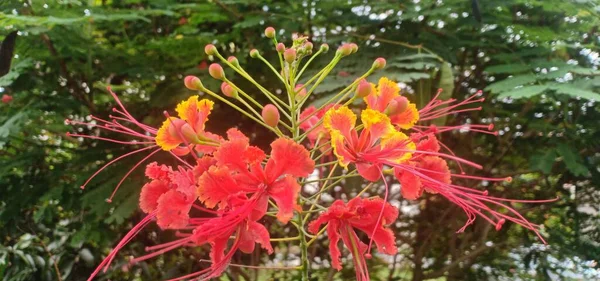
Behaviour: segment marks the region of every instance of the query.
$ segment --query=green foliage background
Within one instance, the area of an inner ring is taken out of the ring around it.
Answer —
[[[15,29],[19,31],[11,72],[0,79],[0,93],[14,96],[13,102],[0,106],[0,280],[84,280],[120,237],[142,217],[137,208],[137,199],[144,175],[135,172],[120,189],[112,205],[104,201],[125,172],[140,158],[129,159],[101,173],[84,191],[78,187],[104,163],[132,149],[121,145],[65,137],[65,132],[74,130],[64,123],[65,118],[84,118],[88,115],[107,116],[114,104],[105,89],[110,84],[120,95],[132,114],[152,125],[161,124],[163,110],[171,110],[178,101],[192,94],[182,86],[184,75],[198,75],[208,87],[217,90],[218,83],[208,77],[206,66],[213,60],[203,53],[204,44],[215,43],[224,55],[236,55],[246,70],[273,91],[280,86],[263,64],[249,58],[248,51],[255,47],[273,61],[274,49],[261,33],[269,24],[281,30],[280,41],[290,41],[292,31],[308,35],[315,43],[328,42],[333,48],[342,42],[357,42],[360,52],[346,59],[319,89],[313,102],[318,105],[369,67],[375,57],[386,56],[389,66],[370,81],[384,74],[406,84],[405,95],[422,106],[438,88],[444,88],[444,97],[460,99],[483,88],[486,100],[481,111],[458,115],[441,121],[450,124],[494,122],[500,135],[445,133],[443,139],[457,154],[484,165],[484,170],[467,172],[488,176],[513,176],[512,183],[483,186],[467,181],[461,184],[490,190],[491,194],[513,198],[542,199],[560,197],[556,203],[540,205],[515,205],[533,222],[542,224],[550,246],[544,246],[529,232],[508,223],[499,233],[480,220],[462,234],[454,233],[466,220],[460,209],[432,195],[416,203],[400,200],[397,190],[392,199],[402,206],[401,222],[395,225],[400,253],[389,262],[373,259],[373,280],[571,280],[591,280],[600,276],[596,262],[600,256],[599,183],[600,174],[599,49],[600,2],[591,0],[492,0],[334,1],[330,0],[282,1],[221,0],[203,1],[85,0],[37,1],[0,0],[0,39]],[[163,280],[206,267],[195,260],[206,256],[204,249],[185,249],[128,269],[126,256],[143,254],[144,247],[172,238],[150,226],[119,257],[115,269],[97,280]],[[265,147],[274,137],[219,102],[209,122],[209,130],[219,133],[234,125],[251,135],[256,144]],[[350,265],[339,274],[327,267],[327,239],[323,239],[313,248],[314,266],[314,280],[341,280],[355,276]],[[260,272],[231,268],[223,280],[296,279],[295,273]],[[262,264],[275,257],[258,254],[235,256],[236,263]],[[276,258],[294,260],[294,247],[280,242]],[[232,73],[235,82],[262,99],[258,92]],[[323,66],[333,55],[332,51],[317,62]],[[357,185],[346,181],[346,193]],[[171,161],[167,156],[155,156],[154,160]],[[82,128],[82,132],[96,134],[94,128]],[[331,191],[331,197],[340,198],[340,191]]]

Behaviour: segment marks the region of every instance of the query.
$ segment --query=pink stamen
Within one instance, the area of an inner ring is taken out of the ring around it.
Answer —
[[[108,203],[111,203],[113,198],[115,195],[117,191],[127,177],[142,163],[158,152],[162,150],[159,148],[149,154],[141,160],[136,163],[122,178],[114,189],[110,196],[107,200]]]
[[[118,161],[124,158],[137,153],[151,149],[156,147],[156,145],[152,145],[154,146],[150,146],[136,150],[129,152],[114,159],[109,162],[103,166],[98,170],[89,178],[86,181],[81,187],[83,190],[87,184],[96,176],[102,171],[109,166]]]

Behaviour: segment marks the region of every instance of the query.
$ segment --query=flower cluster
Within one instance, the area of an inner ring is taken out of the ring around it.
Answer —
[[[147,164],[145,171],[148,181],[141,189],[139,207],[147,215],[115,247],[91,276],[90,281],[102,270],[107,270],[119,251],[149,223],[154,222],[164,231],[175,230],[179,239],[163,244],[146,247],[148,254],[129,260],[133,264],[181,247],[208,246],[211,265],[205,269],[172,280],[206,280],[220,276],[228,267],[235,252],[252,253],[258,245],[271,255],[274,241],[298,241],[302,252],[302,266],[287,269],[299,270],[305,281],[308,277],[310,264],[307,249],[315,240],[327,233],[333,269],[342,269],[340,241],[352,256],[357,280],[370,280],[366,259],[370,258],[373,241],[380,254],[396,255],[397,249],[395,234],[389,226],[397,220],[399,211],[388,202],[390,178],[395,178],[401,185],[401,195],[408,200],[418,200],[424,191],[442,196],[462,208],[468,217],[463,230],[479,216],[499,228],[508,220],[533,231],[543,241],[537,225],[532,224],[509,205],[513,202],[534,202],[489,196],[487,192],[454,184],[453,178],[506,181],[511,178],[486,178],[464,174],[462,165],[481,166],[457,156],[435,136],[441,133],[466,127],[422,125],[427,121],[447,115],[481,109],[470,105],[484,101],[479,92],[463,101],[438,99],[439,93],[421,109],[401,94],[397,83],[383,76],[376,85],[366,80],[373,72],[386,66],[383,58],[376,59],[368,71],[321,106],[304,106],[317,87],[341,59],[356,52],[359,46],[352,43],[340,46],[329,64],[302,84],[298,82],[314,58],[329,51],[325,43],[316,52],[307,38],[295,36],[290,47],[276,41],[274,28],[265,29],[265,36],[272,40],[278,55],[281,69],[277,70],[256,50],[250,51],[250,57],[263,61],[283,83],[288,95],[287,103],[253,79],[240,65],[235,57],[224,58],[213,44],[205,47],[206,54],[220,61],[254,86],[273,103],[265,105],[260,104],[225,76],[224,68],[216,62],[207,67],[210,76],[221,81],[222,95],[207,89],[197,77],[187,76],[183,82],[188,89],[202,92],[213,99],[204,99],[194,94],[176,107],[177,117],[165,112],[165,121],[158,129],[142,123],[129,113],[115,93],[109,91],[119,106],[109,120],[93,117],[94,123],[66,120],[69,124],[91,126],[111,132],[127,135],[133,139],[124,141],[91,134],[68,134],[72,136],[108,141],[142,147],[111,160],[88,179],[82,189],[104,168],[126,157],[143,152],[149,153],[126,174],[108,200],[110,202],[125,178],[136,168],[161,150],[169,154],[180,164],[174,167],[154,162]],[[214,105],[214,100],[226,104],[273,132],[276,136],[268,152],[251,145],[248,137],[238,128],[230,128],[224,137],[207,131],[207,123]],[[368,198],[362,197],[363,192],[348,201],[337,200],[328,206],[319,199],[333,184],[333,174],[338,166],[348,170],[341,178],[358,175],[370,183],[365,190],[382,181],[386,192]],[[282,225],[292,223],[299,234],[295,237],[271,238],[271,232],[264,222],[266,217],[272,217]],[[317,170],[320,191],[312,196],[302,193],[302,186],[309,182],[306,178]],[[490,125],[469,125],[469,131],[494,134]],[[462,172],[454,174],[449,167],[448,162],[455,162]],[[362,110],[350,107],[360,100],[366,105]],[[357,230],[370,238],[367,244],[359,238]]]

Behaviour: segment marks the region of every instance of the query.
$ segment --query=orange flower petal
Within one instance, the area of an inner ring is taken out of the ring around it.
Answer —
[[[402,129],[409,129],[413,127],[419,119],[419,113],[414,103],[409,103],[409,104],[405,111],[390,117],[392,123]]]

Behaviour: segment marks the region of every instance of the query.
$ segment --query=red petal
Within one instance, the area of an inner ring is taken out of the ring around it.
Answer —
[[[423,190],[422,185],[420,178],[414,175],[413,173],[395,168],[395,174],[399,181],[401,185],[401,192],[403,197],[408,200],[415,200],[419,198],[422,194]]]
[[[196,198],[196,183],[194,179],[193,171],[189,169],[187,170],[179,166],[180,171],[173,172],[170,177],[172,183],[176,185],[176,190],[186,195],[186,199],[189,201],[194,201]]]
[[[202,156],[204,157],[197,159],[197,164],[194,168],[194,177],[197,178],[199,177],[212,166],[216,164],[216,160],[212,157],[208,156]]]
[[[223,259],[225,250],[227,247],[229,238],[229,234],[228,236],[219,237],[212,239],[210,242],[211,247],[210,256],[212,263],[215,264],[221,262]]]
[[[339,222],[335,221],[330,221],[327,227],[327,231],[329,242],[329,249],[331,258],[332,268],[337,269],[339,272],[342,268],[340,258],[341,254],[338,245],[340,239],[339,230]]]
[[[139,200],[139,204],[141,209],[146,213],[150,213],[156,209],[158,205],[158,201],[161,195],[162,195],[170,190],[169,183],[161,180],[154,180],[145,184],[142,188]]]
[[[305,177],[313,172],[315,163],[310,157],[309,152],[301,145],[290,139],[284,138],[280,138],[271,143],[272,150],[271,153],[271,157],[268,162],[265,169],[270,183],[282,175],[291,175],[297,177]]]
[[[440,146],[438,141],[436,137],[432,135],[428,135],[426,139],[422,140],[417,143],[417,150],[420,151],[424,151],[437,152],[440,150]]]
[[[242,140],[248,143],[249,143],[249,138],[247,137],[240,131],[236,128],[231,128],[226,132],[228,140],[235,140],[237,139]]]
[[[422,173],[423,173],[430,178],[438,182],[442,183],[447,184],[451,183],[451,178],[449,169],[445,160],[439,157],[435,156],[427,156],[422,158],[422,160],[418,163],[419,168],[423,169]],[[428,181],[432,181],[429,179],[422,179]]]
[[[300,186],[294,177],[288,175],[284,178],[274,183],[268,190],[269,194],[275,202],[279,210],[276,216],[278,220],[285,224],[293,217],[293,213],[297,202],[298,195],[300,191]]]
[[[188,225],[189,213],[192,203],[188,201],[185,195],[175,190],[171,190],[159,197],[157,209],[157,224],[163,229],[177,229],[182,228]]]
[[[234,171],[242,173],[247,171],[248,169],[246,160],[244,156],[249,145],[247,139],[235,139],[222,143],[218,150],[213,154],[219,165],[224,165]]]
[[[356,163],[356,167],[358,171],[359,174],[365,179],[369,181],[374,182],[378,181],[380,179],[381,175],[380,168],[381,170],[381,165],[375,165],[367,163]]]
[[[267,250],[268,254],[273,254],[273,249],[270,242],[270,235],[268,231],[262,224],[252,221],[248,221],[247,226],[241,231],[240,235],[239,248],[242,252],[247,253],[252,253],[255,247],[255,243],[259,243],[263,249]]]
[[[165,165],[158,165],[157,162],[152,162],[146,166],[145,173],[146,176],[151,179],[160,180],[169,180],[169,175],[172,171],[173,170],[169,167]]]
[[[208,171],[202,174],[202,175],[198,180],[198,186],[197,191],[198,199],[205,204],[209,208],[214,208],[218,203],[220,208],[226,207],[227,200],[230,195],[240,191],[239,187],[232,177],[228,168],[224,166],[211,166]]]

